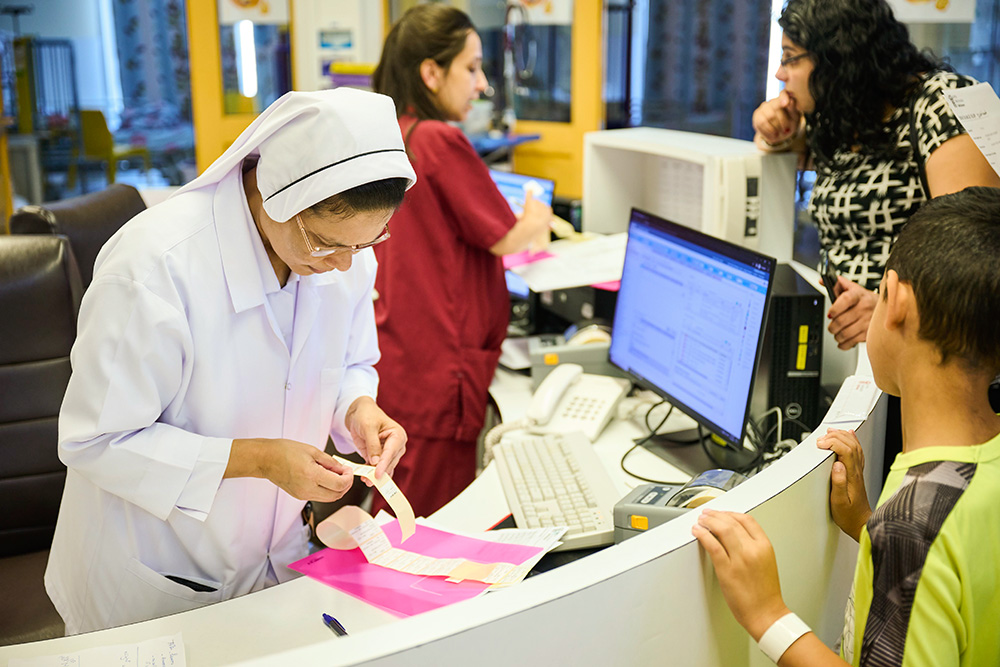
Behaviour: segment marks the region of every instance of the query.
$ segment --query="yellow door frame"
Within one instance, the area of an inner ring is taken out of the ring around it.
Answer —
[[[216,0],[189,0],[186,4],[192,104],[192,112],[195,141],[195,154],[198,172],[202,172],[230,146],[244,129],[256,118],[257,113],[226,114],[224,108],[221,68],[221,53],[219,37],[219,26]]]
[[[8,233],[8,220],[13,212],[13,184],[9,162],[8,151],[7,128],[13,123],[13,119],[2,115],[4,101],[2,87],[0,87],[0,214],[1,218],[0,233]]]
[[[574,0],[574,18],[571,35],[572,52],[571,97],[571,121],[566,123],[520,120],[515,123],[515,132],[519,134],[540,134],[541,140],[521,145],[514,150],[513,167],[515,171],[554,180],[556,184],[556,194],[577,199],[582,196],[583,156],[583,135],[587,132],[601,130],[605,121],[602,94],[603,87],[602,34],[603,4],[601,0]]]

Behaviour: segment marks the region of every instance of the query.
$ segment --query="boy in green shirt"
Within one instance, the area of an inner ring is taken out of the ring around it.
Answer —
[[[854,432],[830,430],[817,444],[837,454],[832,473],[831,511],[838,526],[861,543],[854,583],[839,658],[783,604],[772,547],[757,523],[746,515],[705,510],[692,530],[713,561],[725,597],[736,618],[780,667],[830,665],[1000,665],[1000,521],[1000,419],[990,407],[986,390],[1000,369],[1000,189],[976,187],[929,201],[912,216],[892,248],[867,336],[867,348],[876,384],[886,392],[900,397],[904,449],[894,462],[875,511],[870,510],[862,479],[863,455]]]

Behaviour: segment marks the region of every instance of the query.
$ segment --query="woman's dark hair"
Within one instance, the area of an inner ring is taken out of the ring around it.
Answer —
[[[903,107],[924,72],[948,68],[927,53],[922,53],[910,42],[907,27],[897,20],[885,0],[789,0],[778,21],[786,36],[809,53],[814,66],[809,82],[810,92],[815,102],[815,110],[810,116],[810,148],[819,162],[828,162],[836,150],[848,150],[856,145],[862,152],[886,159],[900,157],[894,132],[883,122],[888,109]]]
[[[960,192],[937,197],[926,202],[911,216],[894,244],[886,264],[886,270],[896,270],[900,280],[912,284],[919,315],[919,337],[938,346],[944,363],[950,358],[961,359],[972,369],[994,376],[1000,371],[1000,275],[997,269],[997,259],[1000,255],[1000,188],[970,187]]]
[[[385,41],[381,57],[372,79],[374,91],[389,96],[394,100],[398,117],[408,112],[420,119],[446,120],[423,81],[420,72],[420,64],[429,58],[447,71],[456,56],[464,49],[468,34],[475,29],[471,19],[462,11],[443,4],[429,4],[412,7],[392,28]]]
[[[344,218],[348,218],[358,213],[374,211],[395,210],[402,204],[408,182],[407,178],[389,178],[363,184],[332,196],[316,204],[307,210],[318,216],[327,216],[331,215]]]

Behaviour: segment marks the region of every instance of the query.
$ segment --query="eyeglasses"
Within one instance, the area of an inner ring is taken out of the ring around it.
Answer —
[[[780,59],[779,62],[780,67],[786,68],[791,65],[810,55],[809,52],[803,52],[798,54]]]
[[[325,257],[340,252],[349,252],[355,254],[366,248],[374,246],[385,241],[390,238],[390,232],[386,224],[379,236],[372,241],[365,243],[355,245],[319,246],[314,245],[311,241],[307,231],[302,223],[300,215],[296,214],[296,219],[297,225],[303,239],[312,257]]]

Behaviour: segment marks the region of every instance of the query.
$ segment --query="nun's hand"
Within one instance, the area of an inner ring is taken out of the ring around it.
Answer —
[[[371,397],[361,396],[352,403],[345,417],[345,424],[351,435],[356,448],[369,464],[375,466],[375,477],[380,479],[383,474],[392,474],[400,458],[405,452],[407,437],[405,430],[396,422],[387,416]]]
[[[234,439],[230,452],[230,456],[224,478],[254,477],[267,479],[297,499],[331,503],[341,498],[353,484],[353,470],[314,446],[288,439],[257,439]]]

